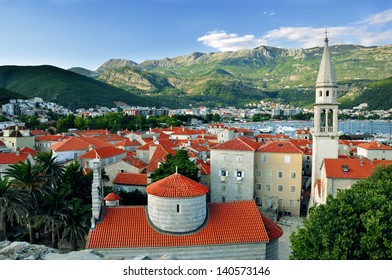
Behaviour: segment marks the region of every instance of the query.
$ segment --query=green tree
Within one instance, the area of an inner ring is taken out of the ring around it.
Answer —
[[[57,249],[58,247],[59,234],[58,231],[60,227],[64,225],[64,222],[66,218],[66,209],[68,201],[67,199],[71,192],[70,190],[65,188],[56,187],[51,189],[47,192],[43,198],[39,211],[37,215],[39,222],[43,222],[45,231],[50,231],[51,235],[51,247]]]
[[[74,199],[66,206],[63,235],[61,241],[63,242],[66,240],[70,241],[72,250],[75,251],[77,250],[79,244],[84,242],[90,225],[89,220],[91,216],[91,205],[84,205],[82,199]]]
[[[11,183],[15,186],[21,188],[25,190],[29,193],[30,197],[30,209],[27,218],[29,232],[30,242],[32,245],[34,242],[34,233],[33,222],[39,206],[41,200],[46,191],[44,187],[44,181],[45,179],[42,173],[41,165],[32,165],[29,159],[25,162],[19,162],[18,164],[14,164],[8,167],[5,174],[10,177]]]
[[[178,150],[174,156],[169,153],[166,157],[166,161],[161,164],[150,176],[153,182],[157,181],[166,177],[176,172],[185,176],[193,180],[198,181],[200,180],[199,175],[199,169],[189,158],[187,151],[183,150]]]
[[[27,192],[24,190],[12,185],[9,181],[7,176],[3,179],[0,175],[0,241],[3,241],[7,239],[6,224],[7,220],[12,223],[14,218],[19,222],[27,215],[30,205],[30,200]]]
[[[40,165],[43,176],[48,187],[55,187],[59,186],[61,181],[64,174],[64,166],[57,161],[55,156],[53,156],[53,152],[52,150],[49,152],[38,152],[35,157],[36,161],[36,164]]]
[[[326,205],[320,205],[310,209],[309,216],[304,222],[304,226],[290,236],[292,247],[291,259],[352,259],[392,259],[392,165],[377,167],[369,178],[358,182],[347,190],[338,192],[336,198],[328,197]]]

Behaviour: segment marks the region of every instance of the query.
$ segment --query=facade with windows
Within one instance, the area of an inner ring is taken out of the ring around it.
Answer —
[[[266,212],[279,212],[283,214],[296,216],[300,215],[301,198],[302,164],[302,151],[289,141],[274,141],[260,147],[255,154],[255,184],[254,195],[256,202],[261,209]]]
[[[260,144],[246,137],[242,136],[243,137],[236,138],[215,146],[211,150],[211,202],[226,202],[242,200],[252,200],[254,197],[254,185],[255,171],[254,158],[255,152],[260,145]]]

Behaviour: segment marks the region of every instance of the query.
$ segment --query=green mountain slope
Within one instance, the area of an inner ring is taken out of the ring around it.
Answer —
[[[2,66],[0,69],[0,87],[23,95],[27,97],[41,97],[45,100],[55,102],[70,109],[85,107],[103,106],[114,107],[116,101],[121,101],[130,105],[155,106],[161,106],[160,102],[140,95],[139,92],[125,91],[94,79],[52,66]]]
[[[19,94],[17,93],[4,88],[0,87],[0,105],[8,103],[10,99],[26,99],[27,97],[21,94]]]
[[[352,108],[353,106],[357,106],[362,103],[368,103],[370,110],[375,110],[388,109],[392,108],[392,77],[385,79],[368,83],[361,89],[354,91],[339,99],[342,108]]]
[[[277,97],[288,103],[299,106],[311,106],[314,100],[312,91],[314,87],[322,54],[323,47],[293,50],[261,46],[252,50],[242,50],[234,52],[199,53],[157,60],[148,60],[138,64],[132,61],[120,60],[112,60],[106,63],[102,67],[105,71],[100,70],[99,80],[126,90],[137,88],[144,90],[153,95],[166,96],[177,89],[183,99],[187,99],[194,105],[217,106],[226,106],[241,105],[249,101],[257,101],[261,98],[272,97]],[[339,95],[343,96],[354,88],[363,88],[367,81],[373,81],[387,78],[392,75],[392,45],[373,47],[367,47],[351,45],[330,46],[337,78],[339,83]],[[123,65],[132,65],[132,67],[123,67]]]

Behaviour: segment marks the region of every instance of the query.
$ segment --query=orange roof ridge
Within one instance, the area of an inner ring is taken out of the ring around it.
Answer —
[[[146,188],[146,192],[151,195],[163,197],[177,198],[182,197],[192,197],[204,195],[208,192],[208,188],[205,186],[181,174],[176,173],[167,177],[155,182],[151,184]]]

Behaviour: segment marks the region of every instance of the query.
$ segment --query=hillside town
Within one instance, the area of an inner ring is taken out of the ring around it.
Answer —
[[[337,101],[337,83],[328,47],[328,38],[325,38],[325,47],[316,84],[315,104],[312,109],[295,108],[272,101],[252,104],[247,109],[212,109],[206,108],[170,110],[166,108],[123,107],[119,109],[129,115],[154,116],[219,114],[240,121],[258,114],[289,118],[300,113],[309,113],[313,115],[313,128],[295,128],[293,135],[283,133],[258,131],[231,123],[212,122],[203,127],[197,121],[191,126],[170,126],[136,131],[120,130],[113,133],[107,129],[71,130],[58,134],[27,127],[17,119],[22,115],[38,115],[41,122],[48,121],[49,110],[61,115],[75,114],[83,117],[103,115],[108,112],[119,112],[118,108],[100,108],[78,109],[75,113],[53,103],[45,103],[40,97],[29,100],[13,100],[2,106],[3,114],[11,120],[0,123],[0,176],[4,177],[9,167],[20,162],[31,162],[34,166],[36,153],[52,152],[56,162],[65,166],[77,161],[86,173],[93,173],[91,227],[86,238],[85,248],[92,249],[115,258],[130,258],[144,253],[154,257],[170,254],[183,259],[279,259],[278,240],[285,233],[278,222],[285,217],[306,218],[310,206],[326,204],[328,195],[335,197],[340,190],[348,189],[355,183],[368,177],[378,165],[392,165],[392,147],[385,143],[367,139],[355,140],[339,139],[338,114],[346,114],[355,117],[377,115],[383,118],[391,117],[391,111],[368,111],[366,103],[350,110],[340,110]],[[179,150],[186,151],[189,158],[199,170],[199,183],[177,173],[155,182],[151,181],[151,174],[167,160],[168,156],[174,156]],[[137,191],[148,196],[148,206],[121,206],[119,192],[132,192]],[[111,189],[109,194],[103,195],[103,187]],[[103,172],[109,178],[104,182],[100,179]]]

